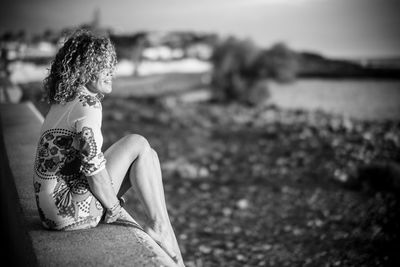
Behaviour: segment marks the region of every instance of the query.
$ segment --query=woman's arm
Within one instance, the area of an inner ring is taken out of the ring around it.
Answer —
[[[106,209],[111,209],[116,203],[120,203],[113,188],[111,182],[111,180],[106,168],[104,168],[99,172],[93,175],[87,177],[90,188],[92,192],[95,196],[103,205]]]
[[[114,190],[112,185],[111,180],[106,168],[105,168],[97,173],[91,176],[87,176],[88,182],[91,190],[94,195],[102,204],[106,209],[106,214],[104,220],[107,223],[111,223],[116,221],[121,215],[122,208]]]
[[[112,182],[106,168],[106,160],[102,152],[103,137],[101,131],[101,122],[102,118],[101,105],[97,98],[90,96],[86,96],[86,98],[82,98],[70,115],[71,123],[76,130],[79,149],[79,154],[81,161],[81,171],[86,176],[92,193],[101,203],[106,210],[105,222],[109,223],[118,219],[120,214],[121,207],[115,191],[112,185]],[[96,105],[90,105],[87,99],[88,98]]]
[[[106,160],[101,150],[102,137],[99,127],[90,128],[85,124],[87,126],[83,126],[78,138],[79,142],[80,155],[81,159],[81,169],[87,178],[91,190],[95,197],[100,201],[107,211],[104,219],[106,223],[111,223],[117,220],[120,216],[121,207],[115,191],[112,185],[111,179],[106,168]]]

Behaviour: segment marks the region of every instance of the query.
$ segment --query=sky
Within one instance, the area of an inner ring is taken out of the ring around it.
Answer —
[[[0,32],[24,30],[28,33],[40,33],[47,29],[56,30],[92,21],[96,7],[100,12],[101,25],[122,33],[133,33],[137,31],[148,30],[156,31],[185,30],[214,33],[224,36],[233,35],[239,38],[251,38],[259,47],[266,48],[277,42],[285,42],[291,49],[317,52],[331,57],[342,58],[400,57],[400,0],[205,0],[199,1],[189,0],[36,0],[0,0]]]

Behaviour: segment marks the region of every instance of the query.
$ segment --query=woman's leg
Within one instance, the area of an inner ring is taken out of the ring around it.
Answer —
[[[145,229],[149,235],[168,250],[179,257],[181,263],[181,257],[177,242],[171,226],[166,207],[161,175],[161,171],[158,159],[145,138],[138,135],[130,135],[123,138],[114,144],[104,153],[107,161],[106,166],[112,180],[116,192],[121,197],[132,184],[144,207],[150,221],[147,229]]]
[[[157,153],[152,148],[152,156],[153,160],[154,168],[156,172],[157,178],[159,180],[158,184],[158,188],[157,188],[160,199],[162,202],[163,209],[165,218],[166,218],[169,230],[170,237],[172,240],[173,245],[174,249],[178,254],[178,256],[179,262],[183,262],[183,260],[179,247],[173,228],[170,222],[167,209],[165,200],[164,191],[162,180],[162,176],[160,162]]]

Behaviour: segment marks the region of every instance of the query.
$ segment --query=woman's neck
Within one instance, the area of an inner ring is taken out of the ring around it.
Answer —
[[[85,86],[81,86],[78,90],[78,92],[82,92],[81,93],[95,97],[101,101],[103,100],[104,96],[102,93],[96,93],[91,91]]]
[[[93,92],[89,90],[86,86],[80,86],[78,90],[83,93],[88,94],[93,96],[97,96],[98,93]]]

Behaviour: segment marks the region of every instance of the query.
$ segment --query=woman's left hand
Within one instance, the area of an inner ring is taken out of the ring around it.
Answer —
[[[118,220],[121,216],[121,210],[122,208],[119,202],[119,201],[111,208],[106,210],[105,218],[104,219],[105,223],[112,223]]]

